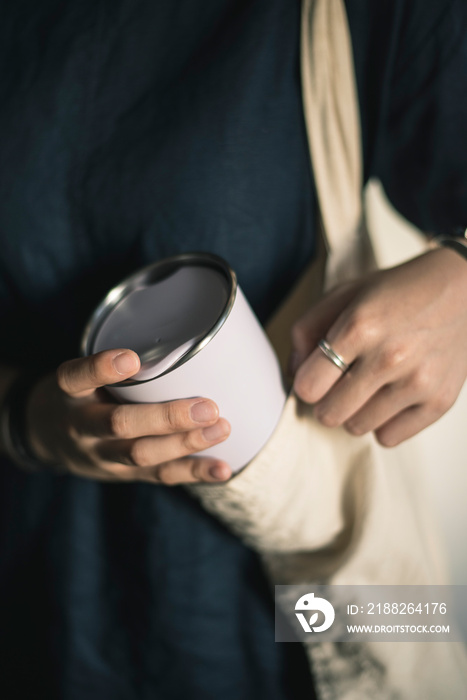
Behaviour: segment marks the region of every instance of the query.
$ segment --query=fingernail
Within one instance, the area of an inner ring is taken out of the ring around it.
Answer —
[[[208,427],[203,430],[203,435],[206,441],[210,442],[214,442],[222,438],[222,437],[226,437],[229,433],[229,428],[228,424],[224,421],[218,421],[215,425]]]
[[[138,368],[138,362],[136,357],[133,353],[127,352],[122,352],[113,358],[113,365],[117,372],[122,375],[127,375],[136,372]]]
[[[209,474],[213,479],[218,480],[223,480],[229,479],[230,473],[226,473],[225,465],[217,464],[209,468]]]
[[[218,411],[217,406],[210,401],[201,401],[196,403],[191,407],[190,412],[192,420],[199,423],[210,422],[218,417]]]

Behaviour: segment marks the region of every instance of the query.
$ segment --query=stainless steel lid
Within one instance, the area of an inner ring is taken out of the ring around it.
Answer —
[[[218,332],[229,315],[235,301],[237,286],[236,275],[222,258],[208,253],[187,253],[162,260],[139,271],[126,279],[110,291],[94,312],[85,329],[82,344],[82,354],[88,355],[111,348],[129,348],[137,352],[141,359],[141,370],[125,384],[141,383],[165,374],[185,362],[202,349]]]

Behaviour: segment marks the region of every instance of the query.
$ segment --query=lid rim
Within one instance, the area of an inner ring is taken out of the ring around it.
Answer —
[[[166,277],[180,267],[187,266],[193,266],[210,267],[222,272],[229,284],[228,298],[217,320],[198,342],[197,342],[172,365],[163,372],[152,377],[139,380],[131,378],[107,386],[114,387],[135,386],[144,384],[170,373],[185,363],[206,346],[217,334],[229,316],[235,301],[238,287],[236,274],[224,259],[212,253],[198,252],[188,252],[162,259],[143,268],[127,277],[109,291],[93,311],[85,327],[81,343],[81,356],[88,356],[93,354],[93,347],[98,333],[104,322],[119,303],[144,281],[148,286]]]

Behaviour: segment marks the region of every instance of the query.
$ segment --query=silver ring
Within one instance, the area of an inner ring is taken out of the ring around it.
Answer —
[[[319,341],[318,346],[327,358],[337,367],[343,372],[345,372],[349,369],[349,365],[345,362],[341,356],[334,351],[328,342],[324,339]]]

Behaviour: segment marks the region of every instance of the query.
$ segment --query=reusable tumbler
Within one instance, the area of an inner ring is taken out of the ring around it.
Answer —
[[[286,394],[277,357],[265,333],[237,283],[236,274],[222,258],[208,253],[187,253],[159,261],[135,273],[109,292],[93,313],[84,333],[82,344],[83,354],[88,355],[111,348],[128,348],[137,352],[141,360],[141,370],[130,379],[108,387],[108,391],[121,402],[156,403],[191,397],[210,398],[218,404],[220,414],[231,423],[231,433],[227,440],[200,453],[228,461],[234,473],[245,466],[263,447],[276,427],[285,402]]]

